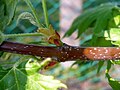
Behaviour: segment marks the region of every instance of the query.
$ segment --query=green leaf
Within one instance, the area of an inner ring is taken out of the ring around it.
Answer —
[[[11,22],[14,16],[17,3],[18,3],[18,0],[4,0],[6,7],[6,14],[8,17],[8,24]]]
[[[6,26],[12,21],[14,16],[16,7],[18,0],[0,0],[0,21],[3,21],[1,22],[0,23],[0,31],[3,31]]]
[[[10,90],[57,90],[57,89],[62,87],[66,88],[66,85],[62,84],[59,80],[55,80],[53,76],[46,76],[39,73],[39,71],[42,67],[45,64],[49,61],[51,61],[47,59],[41,63],[38,63],[35,58],[32,57],[34,56],[25,56],[23,57],[19,60],[19,61],[14,64],[12,68],[8,68],[6,69],[2,67],[4,66],[0,66],[0,89],[3,90],[7,90],[5,89]]]
[[[120,65],[120,60],[113,60],[112,63],[115,64]]]
[[[114,45],[120,46],[120,29],[118,28],[112,28],[109,30],[109,34],[106,30],[104,34],[104,35],[106,38],[106,40],[111,40],[111,43]]]
[[[4,15],[5,11],[5,5],[4,0],[0,0],[0,21],[3,21],[1,22],[0,23],[0,31],[4,31],[3,30],[5,27],[7,23],[7,17]]]
[[[120,81],[118,81],[114,79],[111,77],[110,76],[107,72],[106,74],[107,79],[108,77],[109,85],[111,86],[113,90],[119,90],[120,88]]]
[[[30,58],[28,62],[27,62],[25,66],[27,67],[25,68],[28,75],[31,75],[37,72],[43,67],[47,65],[51,60],[51,58],[47,58],[42,62],[39,64],[37,60],[34,58]]]
[[[99,64],[97,71],[97,73],[99,73],[104,63],[104,61],[99,61],[98,66]]]
[[[96,16],[95,11],[96,10],[92,9],[87,11],[86,11],[80,15],[80,16],[76,18],[72,24],[72,25],[68,31],[66,32],[64,36],[69,36],[74,32],[77,30],[79,30],[78,33],[78,37],[86,30],[87,30],[90,25],[91,27],[91,24],[95,21],[96,17],[95,14]],[[91,17],[93,18],[90,18]]]
[[[94,29],[95,33],[99,32],[103,30],[104,27],[105,29],[106,21],[110,18],[111,18],[112,13],[112,9],[116,6],[115,5],[109,4],[103,4],[95,8],[87,10],[88,11],[83,12],[80,16],[75,19],[72,25],[69,30],[66,34],[66,35],[70,36],[72,33],[78,29],[79,30],[78,33],[78,37],[86,30],[90,27],[95,27]],[[105,19],[105,23],[104,21]],[[103,25],[100,25],[101,24]],[[103,27],[100,27],[101,26]]]
[[[100,42],[96,42],[95,46],[100,47],[109,47],[113,45],[111,41],[110,40],[106,40],[104,37],[100,37],[96,40]],[[85,41],[81,46],[86,46],[91,47],[89,46],[93,47],[93,45],[91,45],[91,40],[87,40],[89,41]],[[84,40],[85,40],[85,39],[84,38]]]
[[[37,25],[39,28],[42,27],[39,21],[39,15],[37,14],[35,9],[32,4],[30,0],[24,0],[31,10],[37,24]]]
[[[120,10],[118,13],[117,10],[114,14],[113,12],[114,16],[114,21],[116,26],[118,26],[120,23]],[[115,10],[114,9],[114,11],[115,11]]]
[[[52,59],[48,58],[46,60],[39,64],[38,62],[34,61],[32,59],[32,58],[27,62],[26,67],[26,71],[28,75],[28,81],[26,86],[27,90],[31,90],[29,89],[34,90],[57,90],[57,89],[62,87],[67,88],[66,85],[62,84],[60,81],[56,80],[55,80],[53,76],[48,76],[42,75],[38,73],[39,69],[46,65],[46,64]],[[33,61],[32,63],[31,61],[31,59]]]
[[[120,29],[118,28],[112,28],[109,30],[109,34],[107,30],[106,32],[105,30],[104,37],[106,37],[107,40],[116,41],[120,41]]]
[[[105,30],[107,29],[108,21],[108,20],[112,18],[112,12],[113,6],[110,6],[112,7],[105,5],[107,6],[102,6],[100,9],[102,10],[96,13],[99,13],[96,15],[99,15],[96,20],[96,21],[93,31],[92,43],[95,44],[97,40],[98,36],[99,38],[100,33],[101,33]]]
[[[119,14],[120,14],[120,8],[113,4],[109,3],[106,4],[103,4],[95,8],[87,10],[88,11],[83,12],[80,16],[76,18],[70,28],[66,33],[65,36],[69,36],[74,32],[77,30],[78,30],[78,37],[77,35],[78,39],[83,33],[85,33],[86,30],[93,30],[92,37],[92,42],[91,40],[92,45],[96,45],[97,44],[96,42],[98,41],[98,37],[102,36],[101,35],[104,36],[104,34],[102,35],[102,32],[103,34],[105,30],[109,30],[110,26],[109,24],[112,19],[113,19],[116,24],[116,26],[118,26],[119,20],[118,21],[119,17],[115,16]],[[115,12],[116,10],[116,14]]]
[[[98,41],[100,42],[95,42],[95,46],[106,47],[107,47],[110,46],[108,47],[112,46],[112,44],[110,40],[107,40],[103,37],[98,37],[97,40]],[[92,45],[91,44],[91,46],[92,46]]]
[[[120,23],[120,9],[119,8],[117,9],[113,9],[113,18],[109,21],[108,25],[110,28],[114,28],[119,27]],[[116,8],[117,8],[117,7],[116,6]]]
[[[106,73],[108,73],[110,69],[112,64],[111,61],[107,61],[107,66]]]
[[[116,41],[111,43],[114,45],[116,45],[120,47],[120,41]]]
[[[2,56],[4,52],[2,51],[0,51],[0,58]]]
[[[27,79],[27,75],[25,75],[25,73],[21,70],[15,67],[11,68],[12,69],[4,70],[1,66],[0,71],[0,89],[3,90],[7,90],[5,89],[10,90],[25,90],[25,87]]]
[[[0,45],[1,45],[5,38],[4,37],[3,33],[0,31]]]
[[[36,26],[38,26],[36,21],[34,17],[31,13],[27,12],[25,12],[21,13],[18,17],[17,22],[18,24],[20,20],[23,19],[29,20],[30,23]]]
[[[119,90],[120,88],[120,81],[118,81],[114,79],[109,75],[109,71],[111,67],[111,63],[112,65],[111,61],[108,61],[107,66],[106,73],[105,71],[106,75],[106,76],[109,82],[109,84],[112,88],[114,90]]]
[[[66,88],[66,86],[59,81],[58,80],[54,80],[53,76],[48,76],[42,75],[38,73],[28,76],[28,80],[26,81],[28,81],[26,87],[27,90],[57,90],[57,89],[62,87]]]

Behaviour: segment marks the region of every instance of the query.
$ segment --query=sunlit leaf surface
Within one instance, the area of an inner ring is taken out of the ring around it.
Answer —
[[[35,60],[32,58],[25,57],[21,59],[23,61],[21,62],[19,61],[12,66],[14,67],[5,70],[1,65],[0,68],[0,89],[3,90],[7,90],[5,89],[10,90],[57,90],[57,89],[62,87],[66,88],[66,85],[62,84],[59,80],[55,80],[53,76],[48,76],[42,75],[39,73],[40,67],[41,69],[41,64],[40,64]],[[28,61],[26,60],[29,59]]]

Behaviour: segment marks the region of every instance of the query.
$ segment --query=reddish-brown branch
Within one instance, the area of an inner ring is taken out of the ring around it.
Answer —
[[[120,59],[120,47],[75,47],[67,45],[59,46],[60,47],[46,46],[38,46],[34,45],[24,44],[13,42],[4,41],[0,46],[0,51],[2,51],[14,53],[29,55],[32,55],[44,57],[51,57],[60,61],[61,62],[75,60],[79,60],[77,59],[84,60],[116,60]]]

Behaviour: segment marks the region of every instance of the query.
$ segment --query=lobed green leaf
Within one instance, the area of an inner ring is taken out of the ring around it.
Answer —
[[[19,61],[14,64],[12,68],[8,68],[6,69],[2,67],[4,66],[0,65],[0,89],[3,90],[7,90],[5,89],[10,90],[57,90],[57,89],[62,87],[67,88],[66,85],[62,84],[59,80],[55,80],[53,76],[49,76],[43,75],[39,73],[39,71],[42,67],[44,63],[45,65],[49,60],[41,62],[43,63],[38,63],[35,58],[34,58],[31,56],[24,56],[24,57],[19,60]]]
[[[112,26],[114,24],[115,24],[114,27],[117,27],[119,25],[119,21],[120,19],[118,15],[120,14],[120,8],[113,4],[109,3],[107,4],[103,4],[95,8],[91,9],[88,10],[84,12],[79,16],[75,19],[70,28],[65,34],[65,36],[69,36],[74,32],[77,30],[78,30],[78,34],[77,38],[79,38],[82,34],[86,32],[86,30],[92,30],[93,32],[91,33],[92,35],[91,45],[95,45],[94,46],[98,43],[95,43],[99,40],[97,39],[102,36],[103,38],[104,36],[104,34],[103,34],[105,30],[109,30]],[[89,29],[90,28],[92,29]]]

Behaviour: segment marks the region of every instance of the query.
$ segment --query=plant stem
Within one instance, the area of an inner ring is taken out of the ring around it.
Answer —
[[[42,27],[42,26],[39,21],[39,18],[34,7],[33,6],[30,0],[25,0],[25,1],[30,8],[36,20],[38,27]]]
[[[46,0],[42,0],[42,5],[44,13],[45,21],[47,28],[49,27],[49,22],[47,9],[46,2]]]
[[[11,38],[20,37],[33,36],[43,36],[43,34],[39,33],[25,33],[21,34],[4,34],[4,37],[7,38]]]
[[[58,46],[60,47],[52,46],[41,46],[26,44],[19,43],[13,42],[4,41],[0,46],[0,51],[2,51],[14,53],[29,55],[38,56],[46,58],[49,57],[53,58],[53,60],[58,60],[59,62],[70,61],[79,60],[77,59],[82,60],[91,60],[89,61],[100,60],[98,61],[103,60],[120,60],[120,47],[79,47],[69,46],[65,44],[64,46]],[[107,50],[107,54],[106,52]]]

